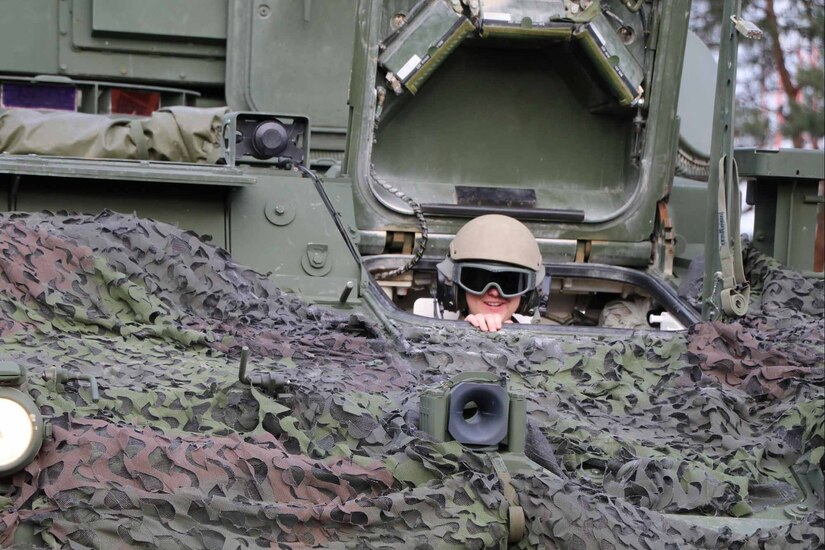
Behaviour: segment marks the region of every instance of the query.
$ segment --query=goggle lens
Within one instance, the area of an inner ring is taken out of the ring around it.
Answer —
[[[458,275],[458,284],[465,290],[474,294],[481,295],[488,291],[491,286],[496,286],[503,297],[512,297],[520,295],[530,290],[532,277],[525,271],[494,271],[475,266],[462,266]]]

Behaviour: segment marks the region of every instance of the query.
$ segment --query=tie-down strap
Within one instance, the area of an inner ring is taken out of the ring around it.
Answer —
[[[741,317],[747,312],[750,294],[750,283],[745,279],[742,254],[741,238],[737,230],[736,235],[730,235],[728,223],[728,203],[726,199],[726,181],[731,180],[732,197],[730,203],[730,216],[740,217],[740,198],[738,190],[738,169],[734,159],[732,163],[733,169],[732,177],[728,178],[726,172],[726,164],[727,156],[723,156],[719,162],[718,201],[717,207],[718,221],[718,239],[722,288],[720,292],[721,309],[726,315]]]
[[[508,510],[509,530],[508,543],[514,543],[519,541],[523,538],[525,531],[525,517],[523,509],[519,504],[517,494],[511,482],[512,479],[504,461],[499,454],[492,454],[491,459],[494,471],[501,481],[504,495],[509,504]]]

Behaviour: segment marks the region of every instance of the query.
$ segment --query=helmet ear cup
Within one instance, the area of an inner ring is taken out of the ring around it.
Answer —
[[[515,313],[521,315],[533,315],[540,302],[540,293],[538,289],[533,289],[521,296],[520,304]]]
[[[437,269],[437,285],[436,298],[443,309],[450,311],[458,311],[458,303],[457,288],[452,281],[448,279],[441,269]]]
[[[550,283],[550,278],[545,279],[544,277],[536,281],[538,286],[522,296],[521,301],[516,313],[520,315],[533,315],[539,306],[540,306],[543,293],[549,293]]]
[[[462,316],[467,316],[469,313],[469,309],[467,303],[466,296],[466,292],[462,289],[456,285],[454,285],[454,292],[456,296],[456,300],[457,310]]]

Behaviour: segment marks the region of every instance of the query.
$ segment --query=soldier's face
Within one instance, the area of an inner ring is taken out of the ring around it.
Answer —
[[[491,287],[482,295],[476,295],[466,292],[465,295],[469,313],[472,314],[497,314],[501,316],[502,321],[506,321],[510,319],[515,312],[519,305],[521,297],[517,296],[510,298],[503,298],[495,287]]]

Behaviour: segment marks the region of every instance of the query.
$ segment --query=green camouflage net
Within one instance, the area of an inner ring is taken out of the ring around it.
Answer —
[[[34,462],[11,478],[11,488],[0,500],[0,546],[11,546],[19,528],[38,534],[47,546],[73,548],[450,548],[507,548],[508,482],[500,478],[487,455],[431,439],[417,430],[420,390],[465,371],[508,373],[511,385],[527,393],[529,458],[545,468],[512,472],[511,484],[526,515],[527,532],[519,548],[817,548],[825,544],[822,494],[803,518],[746,535],[725,527],[699,527],[680,514],[739,517],[798,502],[806,495],[797,478],[821,480],[825,442],[825,393],[823,389],[823,282],[783,270],[777,263],[750,250],[746,261],[755,291],[750,313],[737,324],[702,323],[679,335],[627,331],[625,336],[557,336],[513,330],[487,336],[462,326],[402,328],[407,347],[401,351],[366,314],[349,315],[305,304],[194,235],[161,223],[108,212],[95,216],[7,214],[0,219],[0,331],[4,357],[28,368],[28,390],[54,429]],[[277,374],[290,380],[289,394],[274,397],[238,381],[240,347],[250,347],[252,372]],[[97,377],[102,399],[93,403],[87,383],[68,382],[62,390],[44,377],[53,366]]]

